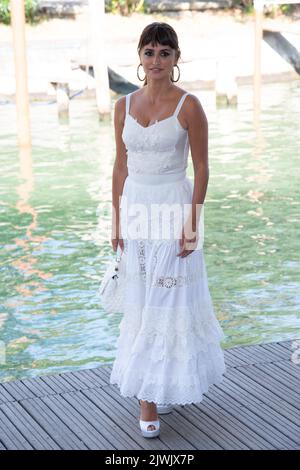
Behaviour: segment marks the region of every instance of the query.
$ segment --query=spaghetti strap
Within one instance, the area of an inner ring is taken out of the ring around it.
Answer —
[[[186,92],[181,97],[176,107],[174,114],[174,116],[177,116],[180,110],[185,98],[185,97],[190,93]],[[126,95],[126,115],[129,114],[130,104],[130,98],[132,93],[130,93]]]
[[[130,93],[126,95],[126,114],[130,113],[129,112],[130,100],[131,93]]]
[[[178,103],[174,113],[174,116],[177,116],[183,103],[185,98],[189,93],[187,91],[186,93],[182,95]]]

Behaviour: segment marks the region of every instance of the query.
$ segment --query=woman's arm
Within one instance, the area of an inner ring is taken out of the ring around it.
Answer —
[[[187,106],[188,133],[194,170],[194,188],[192,202],[192,222],[193,220],[192,228],[195,232],[198,222],[195,217],[196,213],[196,204],[200,204],[200,209],[204,203],[208,184],[209,176],[208,153],[208,121],[199,99],[196,96],[192,95],[187,97],[189,100],[189,106]]]
[[[201,211],[205,199],[209,177],[208,154],[208,121],[199,99],[193,95],[188,95],[186,98],[186,102],[184,118],[187,123],[188,133],[194,170],[194,186],[191,209],[189,216],[185,225],[186,232],[185,237],[187,239],[193,240],[199,224]],[[187,255],[188,253],[185,249],[186,247],[182,244],[182,249],[178,255],[178,256],[182,254]]]
[[[125,109],[126,97],[124,96],[116,101],[114,111],[114,124],[115,132],[116,152],[116,156],[113,168],[112,181],[112,235],[111,240],[114,252],[116,251],[119,243],[122,250],[124,249],[123,242],[120,231],[120,219],[119,206],[125,180],[128,174],[126,148],[122,138],[122,133],[124,125],[125,115]]]

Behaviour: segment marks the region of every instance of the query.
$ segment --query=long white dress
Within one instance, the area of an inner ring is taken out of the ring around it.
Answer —
[[[180,249],[178,233],[174,228],[174,219],[178,222],[178,217],[168,219],[173,231],[171,235],[163,236],[156,213],[150,209],[156,204],[178,204],[181,208],[192,202],[193,182],[186,176],[189,148],[188,132],[181,125],[177,116],[188,92],[184,93],[179,100],[174,114],[147,127],[142,126],[130,113],[130,94],[126,95],[126,116],[122,137],[127,150],[128,175],[125,181],[120,205],[121,213],[121,226],[126,256],[126,286],[123,316],[119,326],[120,332],[117,342],[117,350],[110,377],[110,383],[118,385],[121,396],[134,397],[159,404],[185,404],[201,402],[210,385],[220,383],[226,370],[223,351],[220,342],[225,336],[214,312],[208,284],[202,244],[194,251],[184,258],[176,256]],[[123,233],[123,227],[130,227],[130,208],[147,208],[147,218],[135,224],[135,235]],[[203,211],[202,207],[199,232],[203,233]],[[148,231],[144,233],[148,222]]]

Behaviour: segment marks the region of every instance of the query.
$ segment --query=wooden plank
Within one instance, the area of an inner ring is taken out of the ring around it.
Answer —
[[[272,344],[261,344],[260,347],[271,352],[274,358],[274,360],[290,360],[293,351],[291,350],[290,352],[288,349],[284,348],[280,348],[276,345]]]
[[[136,443],[142,448],[147,450],[151,450],[155,449],[159,450],[169,448],[161,435],[158,439],[145,439],[141,434],[137,416],[132,416],[131,410],[132,410],[132,399],[120,396],[113,386],[108,386],[100,389],[86,390],[81,392],[100,409],[117,425],[127,432]]]
[[[271,391],[279,397],[283,399],[298,409],[300,409],[300,398],[298,393],[294,391],[273,379],[267,374],[260,370],[255,366],[249,366],[246,368],[239,368],[240,372],[241,372],[245,375],[252,377],[254,376],[257,382],[263,385],[267,390]]]
[[[231,414],[241,421],[250,429],[257,434],[272,446],[273,449],[293,449],[293,446],[290,440],[283,435],[273,426],[268,423],[255,412],[241,405],[227,393],[221,390],[212,389],[210,395],[210,400],[213,401],[224,409]]]
[[[254,396],[246,390],[238,386],[227,379],[224,383],[222,390],[236,401],[265,421],[267,423],[279,431],[279,435],[282,434],[286,442],[288,442],[285,437],[289,439],[291,447],[292,448],[296,445],[300,444],[300,430],[299,423],[295,424],[291,421],[289,416],[286,416],[262,401]]]
[[[229,350],[225,350],[227,349],[223,350],[224,354],[225,363],[226,367],[236,367],[238,364],[239,366],[244,364],[244,361],[242,361],[238,359],[236,359],[236,357],[231,354],[230,354]]]
[[[242,366],[247,364],[244,359],[239,357],[233,350],[235,349],[233,348],[229,348],[231,349],[227,349],[223,350],[224,354],[225,362],[228,358],[231,362],[231,366],[237,367],[238,366]]]
[[[110,365],[106,365],[98,368],[97,371],[102,373],[103,377],[104,378],[106,379],[110,377],[112,369],[112,364]]]
[[[86,371],[89,375],[90,376],[90,380],[93,382],[94,386],[95,387],[99,388],[100,387],[107,386],[109,383],[109,381],[107,377],[106,372],[101,371],[101,369],[100,368],[94,369],[96,368]]]
[[[284,350],[288,351],[288,352],[290,356],[290,359],[293,353],[296,349],[291,347],[287,347],[284,345],[280,343],[271,343],[277,346],[276,347],[280,350]]]
[[[31,416],[22,406],[19,402],[8,402],[8,403],[1,405],[1,410],[7,417],[9,419],[15,430],[17,430],[24,436],[26,436],[26,439],[32,447],[33,449],[40,450],[59,450],[59,447],[44,430]],[[19,447],[20,451],[24,447]]]
[[[176,423],[174,423],[176,411],[181,406],[176,406],[171,414],[167,415],[161,415],[160,417],[162,425],[162,431],[159,439],[165,444],[164,448],[176,449],[181,450],[198,449],[187,437],[185,431],[182,435],[178,433],[178,429],[183,431],[183,426],[176,417]],[[111,412],[113,411],[113,407],[118,401],[120,413],[121,413],[125,405],[127,411],[131,413],[134,417],[135,424],[134,429],[140,435],[138,420],[139,414],[139,406],[136,398],[125,398],[120,395],[116,387],[112,386],[110,387],[106,387],[100,391],[97,392],[103,394],[102,402],[108,403],[111,408]],[[201,448],[206,447],[205,442]],[[105,391],[108,395],[103,395]],[[129,420],[133,420],[131,416]],[[172,423],[169,421],[173,419]]]
[[[46,397],[43,398],[27,399],[22,400],[22,406],[56,443],[61,449],[68,450],[84,450],[88,448],[74,433],[72,429],[65,425],[58,415],[46,406],[44,401]]]
[[[39,397],[42,396],[56,393],[56,390],[49,386],[42,378],[43,377],[32,377],[34,378],[22,379],[21,381],[25,387],[29,390],[30,390],[31,396]]]
[[[280,398],[271,391],[263,387],[260,383],[256,382],[254,378],[248,376],[244,376],[238,371],[230,371],[227,376],[231,383],[239,386],[240,388],[248,391],[255,397],[267,404],[269,407],[281,412],[284,416],[288,417],[291,421],[298,425],[300,418],[300,414],[299,410],[297,410],[283,399]]]
[[[4,443],[3,445],[1,441],[0,442],[0,450],[7,450],[5,446],[4,447]]]
[[[0,439],[3,444],[7,450],[17,450],[21,449],[28,450],[32,450],[33,448],[25,437],[21,434],[19,430],[15,428],[14,424],[10,421],[0,407]]]
[[[290,361],[279,361],[275,363],[275,364],[278,369],[281,369],[289,373],[289,375],[295,377],[299,380],[299,370],[300,366]]]
[[[31,392],[31,390],[26,387],[21,380],[17,380],[15,381],[11,381],[2,383],[2,387],[6,390],[8,394],[14,398],[14,400],[19,400],[27,398],[32,398],[36,396]]]
[[[104,419],[103,414],[100,416],[90,400],[83,400],[84,397],[81,391],[75,392],[67,392],[61,395],[51,396],[47,396],[42,399],[46,406],[54,413],[59,416],[61,421],[80,439],[89,450],[117,449],[111,442],[110,435],[112,430],[112,436],[115,435],[111,427],[105,436],[100,431],[103,427]],[[77,406],[76,408],[73,406],[76,402],[72,397],[77,397]],[[82,403],[79,407],[80,401],[85,402],[85,407]],[[95,420],[97,414],[100,420]],[[87,419],[89,416],[90,420]]]
[[[0,384],[0,404],[5,403],[9,401],[15,401],[14,395],[13,397],[6,389],[3,385],[4,384]]]
[[[271,48],[283,58],[287,62],[291,65],[298,74],[300,74],[300,54],[296,47],[289,41],[279,32],[276,32],[271,30],[263,29],[263,38]]]
[[[213,419],[219,422],[222,427],[232,434],[252,450],[258,450],[273,449],[272,444],[254,430],[248,426],[247,421],[240,416],[239,413],[234,414],[224,407],[224,403],[222,404],[211,399],[208,395],[204,402],[199,404],[192,404],[200,409]]]
[[[103,381],[103,386],[111,385],[109,379],[111,371],[111,367],[104,367],[109,370],[105,371],[101,369],[105,368],[100,368],[96,368],[92,369],[92,372],[99,377],[99,379]]]
[[[245,365],[254,364],[260,361],[261,361],[261,359],[256,351],[252,348],[250,351],[245,349],[245,351],[243,346],[243,348],[232,348],[232,353],[235,357],[240,358],[243,362],[242,366]]]
[[[294,390],[300,389],[300,378],[299,376],[297,377],[290,374],[287,370],[278,368],[276,364],[259,364],[257,365],[258,369],[262,371],[267,373],[270,377],[272,377],[279,382],[290,387],[293,391]]]
[[[98,384],[96,384],[95,374],[92,374],[92,375],[87,371],[83,369],[71,373],[73,378],[74,377],[75,377],[82,382],[83,386],[79,389],[93,388],[95,387],[95,383],[97,388],[98,386]],[[102,383],[103,385],[103,381],[102,379]]]
[[[172,427],[176,440],[172,443],[170,440],[170,430],[168,430],[166,442],[171,449],[183,449],[187,450],[185,442],[183,443],[184,447],[180,447],[179,438],[179,433],[178,428],[182,433],[182,437],[185,438],[190,434],[190,428],[186,429],[186,420],[181,420],[180,415],[186,416],[181,410],[184,410],[184,406],[178,406],[178,405],[173,408],[173,412],[168,415],[160,415],[161,422],[164,422]],[[193,448],[200,449],[213,448],[218,449],[223,448],[217,440],[215,439],[214,434],[216,430],[210,434],[206,426],[198,423],[197,420],[190,420],[190,423],[199,430],[193,429],[193,433],[197,439],[196,443],[189,439],[188,440],[193,447]],[[112,392],[108,387],[103,390],[109,394]],[[207,437],[213,441],[213,444],[208,442],[209,447],[207,447]],[[117,395],[113,398],[117,399]],[[226,439],[224,444],[226,447]],[[198,441],[202,444],[197,444]],[[177,430],[177,437],[176,434],[176,428]],[[136,407],[133,408],[136,410]],[[206,429],[206,432],[203,430]],[[242,443],[239,444],[242,446]]]
[[[84,371],[79,370],[79,371],[64,373],[62,377],[69,385],[72,389],[68,390],[65,390],[65,392],[70,391],[77,391],[82,390],[88,388],[86,379],[85,374],[80,373]],[[90,380],[88,380],[88,385],[90,382]]]
[[[48,375],[44,375],[41,377],[43,381],[51,387],[57,393],[62,393],[70,391],[74,391],[78,390],[78,387],[71,382],[68,378],[69,378],[71,374],[70,372],[65,372],[67,373]]]
[[[259,348],[260,344],[251,344],[253,345],[243,346],[241,349],[241,353],[249,355],[252,359],[253,357],[253,363],[259,363],[268,361],[271,357]]]
[[[42,379],[54,390],[58,393],[62,393],[81,390],[81,389],[97,387],[106,385],[107,381],[105,380],[105,376],[102,371],[98,373],[93,372],[97,369],[81,369],[74,372],[69,372],[58,374],[48,375],[42,376]]]
[[[205,412],[205,406],[204,410],[193,406],[188,406],[187,408],[183,407],[178,410],[179,415],[183,416],[187,419],[204,433],[206,434],[219,445],[222,449],[227,450],[247,450],[250,448],[246,445],[235,436],[234,433],[230,432],[225,428],[216,420],[212,419],[209,413]]]
[[[284,347],[290,350],[292,349],[292,345],[293,341],[296,341],[294,340],[284,340],[286,341],[282,341],[274,343],[274,344],[281,345],[279,346]]]
[[[115,423],[102,409],[102,403],[101,408],[97,405],[95,405],[94,400],[91,399],[84,394],[85,391],[79,391],[77,392],[67,393],[62,396],[68,402],[69,406],[75,410],[77,414],[80,414],[84,420],[88,423],[90,427],[99,433],[103,442],[101,448],[106,449],[108,445],[104,442],[104,438],[109,441],[110,448],[121,450],[128,450],[141,449],[141,446],[128,434],[126,426],[120,426],[120,423]],[[89,389],[94,397],[94,390]],[[99,439],[97,439],[98,447],[99,449]]]
[[[260,363],[264,362],[273,361],[274,359],[271,353],[270,352],[263,349],[259,348],[259,345],[251,345],[251,348],[252,358],[255,353],[255,360],[253,361],[248,359],[248,362],[245,357],[245,363],[248,365],[256,363]],[[249,347],[244,347],[242,348],[232,348],[232,353],[238,357],[239,357],[239,355],[243,356],[247,355],[248,350],[249,352]]]
[[[171,414],[166,417],[161,416],[161,422],[165,424],[166,422],[177,434],[177,436],[172,449],[178,449],[178,440],[179,436],[186,439],[193,448],[199,450],[222,450],[222,446],[217,443],[215,439],[212,439],[210,435],[202,431],[199,427],[194,424],[194,421],[187,418],[183,415],[178,414],[178,413],[175,409]],[[166,441],[168,441],[169,432],[166,432]],[[165,427],[162,423],[162,432],[164,432]],[[185,447],[183,450],[187,450]]]

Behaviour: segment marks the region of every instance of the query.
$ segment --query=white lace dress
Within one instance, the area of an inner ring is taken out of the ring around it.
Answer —
[[[122,136],[127,150],[128,176],[125,181],[121,201],[121,224],[126,256],[126,290],[124,308],[117,345],[116,357],[111,372],[110,383],[119,386],[121,396],[134,397],[159,404],[184,404],[201,402],[210,385],[221,383],[225,369],[224,354],[219,342],[226,337],[214,313],[208,285],[202,245],[186,257],[182,258],[175,255],[180,251],[178,232],[173,231],[173,237],[163,237],[160,229],[155,228],[145,236],[145,228],[149,221],[149,226],[157,226],[158,217],[150,209],[156,204],[176,204],[181,207],[192,202],[193,184],[186,174],[189,146],[187,130],[183,129],[177,117],[187,92],[179,100],[174,115],[147,127],[142,126],[130,114],[130,94],[126,96],[126,117]],[[130,210],[136,204],[148,209],[146,222],[136,224],[135,236],[123,234],[123,226],[129,226]],[[174,220],[171,216],[168,223],[174,230]],[[200,223],[203,229],[203,207]]]

